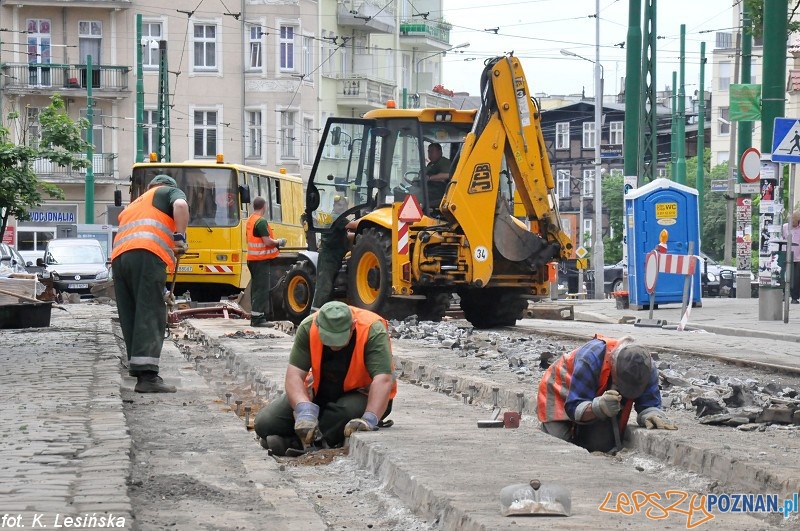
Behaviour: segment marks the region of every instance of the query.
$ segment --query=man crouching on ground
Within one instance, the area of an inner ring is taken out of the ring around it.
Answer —
[[[377,314],[335,301],[324,304],[318,311],[304,319],[298,327],[289,359],[285,380],[285,393],[273,401],[257,415],[253,426],[263,446],[267,447],[276,455],[285,455],[288,448],[301,449],[322,439],[330,447],[339,447],[354,431],[369,431],[377,429],[380,420],[391,412],[391,401],[396,393],[396,382],[393,375],[393,363],[387,322]]]
[[[593,451],[610,452],[616,445],[612,422],[618,422],[620,438],[624,434],[632,408],[638,412],[638,424],[649,429],[677,430],[677,426],[669,420],[661,408],[661,395],[658,383],[658,372],[649,354],[640,346],[631,344],[631,338],[614,339],[598,335],[584,345],[558,358],[547,370],[540,383],[538,397],[538,413],[542,431]]]

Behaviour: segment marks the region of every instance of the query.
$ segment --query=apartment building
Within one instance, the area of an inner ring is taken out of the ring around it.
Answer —
[[[131,167],[137,156],[137,122],[138,48],[142,51],[141,69],[144,94],[144,154],[158,150],[159,64],[165,47],[168,78],[171,160],[213,159],[221,152],[227,160],[297,174],[307,178],[314,160],[321,131],[328,116],[361,116],[367,111],[385,106],[390,98],[407,107],[449,105],[450,97],[433,89],[441,81],[441,56],[450,48],[449,27],[442,14],[442,0],[242,0],[238,2],[129,0],[19,0],[0,2],[0,41],[0,105],[3,117],[12,109],[21,112],[23,126],[14,139],[19,142],[35,141],[38,132],[37,115],[55,93],[62,95],[72,118],[86,117],[91,86],[93,123],[94,223],[107,223],[115,191],[120,190],[126,202]],[[82,224],[85,220],[85,173],[39,161],[34,168],[40,180],[58,185],[66,194],[65,201],[47,201],[26,221],[12,221],[4,238],[31,256],[40,254],[48,240],[56,236],[57,224]],[[141,41],[137,41],[137,16],[141,16]],[[89,75],[86,60],[90,54],[93,67]]]

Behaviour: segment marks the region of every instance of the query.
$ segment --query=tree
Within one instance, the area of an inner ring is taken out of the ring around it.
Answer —
[[[762,36],[763,30],[763,18],[764,0],[744,0],[747,9],[751,20],[752,25],[750,29],[753,35],[757,37]],[[800,23],[798,11],[800,8],[800,0],[793,0],[788,3],[792,8],[789,15],[788,26],[788,33],[797,32],[800,28]]]
[[[21,142],[14,143],[10,129],[0,124],[0,234],[4,233],[9,218],[12,214],[17,220],[29,220],[29,211],[42,203],[42,192],[52,198],[63,199],[64,195],[61,189],[51,184],[39,181],[33,167],[34,162],[40,159],[48,161],[60,166],[75,169],[87,168],[91,163],[80,155],[86,151],[88,145],[81,137],[81,131],[89,126],[85,119],[76,122],[67,115],[63,100],[56,94],[51,99],[50,105],[41,112],[38,118],[41,130],[41,139],[32,139],[27,137],[27,124],[23,124],[17,111],[8,114],[8,121],[16,127]]]

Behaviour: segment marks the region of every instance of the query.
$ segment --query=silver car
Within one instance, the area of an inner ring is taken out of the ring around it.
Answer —
[[[58,238],[47,243],[44,260],[40,259],[36,262],[45,268],[42,275],[44,279],[51,278],[55,289],[64,292],[77,293],[83,296],[91,296],[91,288],[95,285],[108,279],[110,274],[110,267],[101,245],[97,240],[88,238]]]
[[[4,266],[10,269],[15,273],[29,273],[28,266],[33,264],[26,263],[25,259],[20,254],[17,249],[5,243],[0,242],[0,265]]]

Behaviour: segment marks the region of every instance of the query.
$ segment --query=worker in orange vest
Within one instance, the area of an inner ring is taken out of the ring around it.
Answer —
[[[267,326],[267,317],[272,317],[271,282],[271,263],[279,254],[279,248],[285,246],[287,242],[285,238],[275,239],[272,229],[264,217],[266,210],[266,200],[262,197],[257,197],[252,201],[253,212],[246,222],[247,254],[247,265],[251,275],[251,326],[256,327]]]
[[[177,392],[175,386],[165,384],[159,373],[159,363],[166,327],[166,309],[164,294],[168,271],[173,274],[176,266],[176,257],[186,253],[187,246],[185,233],[189,219],[189,209],[185,194],[180,190],[172,176],[156,175],[149,184],[148,190],[126,207],[119,215],[119,226],[111,257],[117,308],[129,364],[129,373],[138,378],[134,390],[141,393]]]
[[[549,367],[540,382],[537,405],[542,431],[583,447],[590,451],[608,452],[616,446],[612,421],[617,423],[620,437],[624,436],[631,410],[636,407],[638,424],[649,429],[677,429],[662,410],[657,368],[652,363],[651,357],[642,347],[633,344],[630,338],[615,339],[598,335],[586,344],[559,358]]]
[[[285,393],[259,412],[253,425],[263,447],[270,448],[274,455],[285,455],[288,449],[302,450],[304,446],[322,444],[332,447],[340,446],[353,432],[374,430],[383,425],[388,426],[390,421],[382,421],[391,411],[391,402],[397,392],[387,322],[377,314],[336,301],[325,303],[319,310],[305,319],[298,326],[285,377]]]

